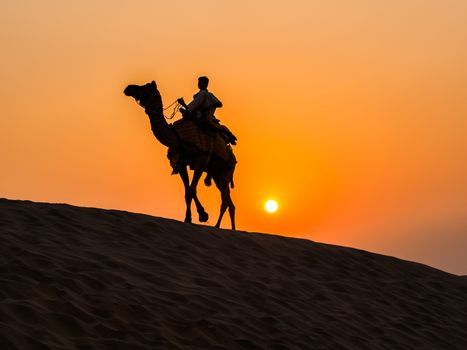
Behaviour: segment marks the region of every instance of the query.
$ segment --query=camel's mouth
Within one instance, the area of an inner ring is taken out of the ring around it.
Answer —
[[[127,96],[134,97],[132,98],[139,99],[140,91],[140,87],[137,85],[128,85],[124,90],[124,94]]]

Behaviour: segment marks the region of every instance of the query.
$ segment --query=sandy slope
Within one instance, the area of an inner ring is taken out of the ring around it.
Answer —
[[[467,349],[467,279],[418,264],[358,250],[269,235],[225,231],[127,212],[18,201],[0,200],[0,349],[297,349]]]

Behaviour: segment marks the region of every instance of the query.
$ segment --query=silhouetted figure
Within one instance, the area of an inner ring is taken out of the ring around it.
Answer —
[[[186,109],[181,111],[182,115],[187,118],[193,118],[200,126],[208,131],[218,132],[228,144],[236,145],[237,138],[233,134],[226,126],[220,124],[220,120],[214,116],[216,109],[222,107],[222,103],[213,93],[208,90],[209,79],[205,76],[198,77],[198,85],[199,91],[193,96],[193,100],[187,105],[182,97],[177,100]],[[211,185],[211,175],[209,172],[204,181],[207,187]]]
[[[233,187],[233,176],[236,163],[236,159],[230,146],[218,135],[209,135],[201,130],[199,126],[190,118],[185,118],[172,124],[168,124],[163,114],[163,108],[161,96],[154,81],[143,85],[128,85],[124,91],[125,95],[133,97],[144,109],[149,118],[153,134],[161,143],[169,148],[168,156],[175,173],[180,174],[185,188],[186,215],[185,222],[191,222],[191,203],[194,199],[197,208],[200,223],[208,221],[208,215],[198,199],[196,189],[200,178],[203,172],[210,174],[221,194],[221,204],[219,217],[215,226],[219,227],[225,211],[229,209],[232,229],[235,229],[235,207],[230,195],[230,187]],[[187,166],[195,171],[190,185]]]
[[[185,108],[188,113],[184,117],[190,117],[199,122],[201,126],[221,133],[221,134],[228,143],[235,145],[237,140],[237,139],[229,129],[225,126],[220,124],[220,121],[214,115],[217,108],[219,108],[223,106],[221,101],[211,92],[207,88],[210,80],[204,76],[198,78],[198,85],[199,91],[193,96],[193,100],[187,105],[182,97],[177,101]]]

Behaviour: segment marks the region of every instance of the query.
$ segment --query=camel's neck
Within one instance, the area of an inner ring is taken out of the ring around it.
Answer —
[[[178,148],[179,142],[174,130],[167,122],[164,117],[162,103],[161,98],[158,92],[147,101],[145,111],[148,116],[150,120],[151,126],[152,131],[155,137],[164,145],[170,148]]]

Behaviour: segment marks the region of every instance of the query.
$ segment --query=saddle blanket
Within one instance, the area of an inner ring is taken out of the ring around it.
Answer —
[[[217,132],[208,133],[200,128],[194,121],[187,119],[181,119],[172,124],[182,141],[193,145],[203,152],[209,153],[211,149],[211,143],[212,145],[212,153],[227,162],[230,160],[233,154],[231,147],[225,141]]]

